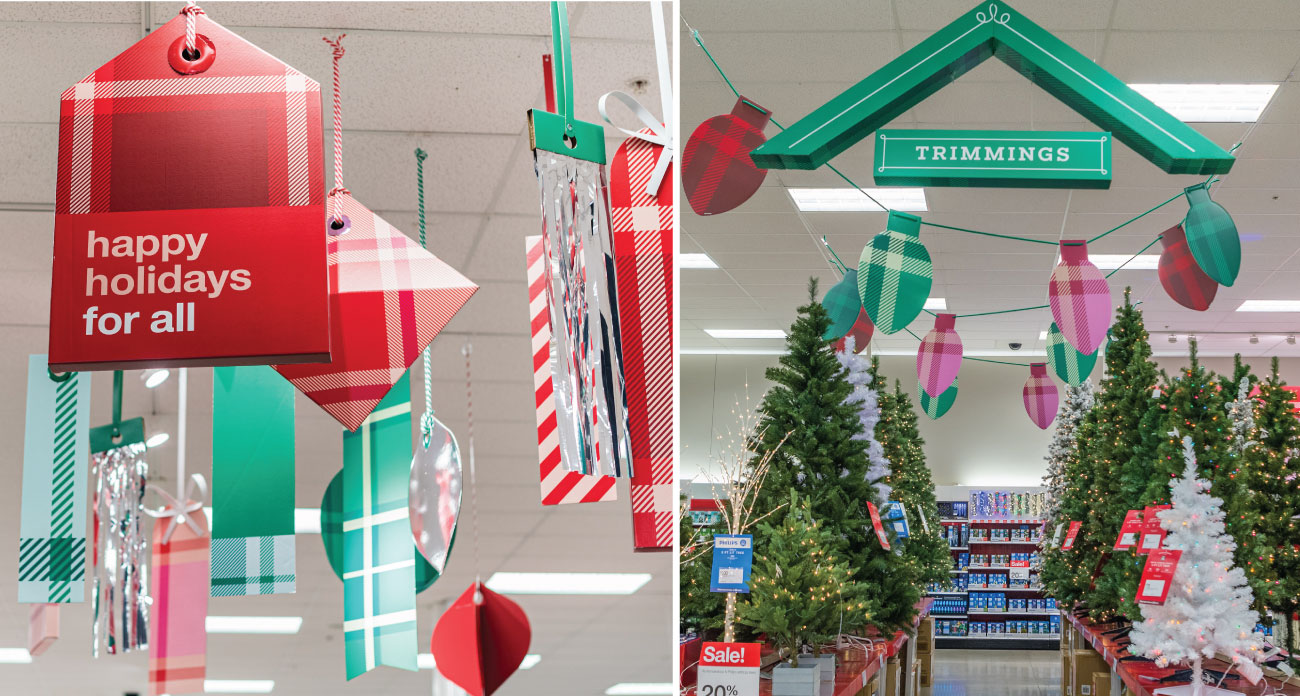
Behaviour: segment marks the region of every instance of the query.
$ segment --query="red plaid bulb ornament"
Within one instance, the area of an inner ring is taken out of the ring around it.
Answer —
[[[860,308],[857,319],[847,334],[839,339],[835,344],[835,349],[838,353],[845,350],[848,340],[853,339],[853,352],[858,353],[865,349],[872,339],[874,332],[874,325],[864,309]]]
[[[923,391],[931,397],[939,397],[951,386],[956,379],[962,363],[963,348],[961,340],[955,329],[955,314],[937,314],[933,328],[922,341],[917,353],[916,366],[918,377]]]
[[[698,126],[687,141],[682,160],[682,185],[692,209],[699,215],[713,215],[730,211],[747,201],[760,187],[766,175],[766,170],[758,168],[750,158],[749,153],[767,141],[762,131],[770,119],[770,112],[741,96],[730,114],[715,116]]]
[[[1161,239],[1163,247],[1159,260],[1158,271],[1160,281],[1167,294],[1176,302],[1184,307],[1198,311],[1206,311],[1214,299],[1219,285],[1203,271],[1196,261],[1188,245],[1185,233],[1181,225],[1175,225],[1163,233]]]
[[[1054,321],[1066,339],[1077,350],[1087,356],[1095,353],[1105,338],[1111,319],[1110,295],[1108,283],[1099,270],[1089,261],[1085,240],[1062,240],[1059,247],[1061,260],[1049,279],[1049,301]]]
[[[1030,363],[1030,376],[1023,387],[1022,395],[1026,411],[1033,422],[1041,429],[1047,429],[1053,421],[1057,412],[1059,401],[1059,393],[1057,387],[1047,374],[1047,363],[1043,362]]]

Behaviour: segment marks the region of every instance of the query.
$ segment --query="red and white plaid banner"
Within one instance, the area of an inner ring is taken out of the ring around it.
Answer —
[[[1097,267],[1088,260],[1086,240],[1062,240],[1059,245],[1061,260],[1049,279],[1049,302],[1053,318],[1059,330],[1074,348],[1085,355],[1093,355],[1105,339],[1111,320],[1111,301],[1108,283]]]
[[[1059,392],[1057,386],[1047,374],[1047,363],[1043,362],[1030,363],[1031,376],[1026,382],[1022,390],[1022,396],[1027,413],[1033,422],[1039,427],[1045,430],[1051,425],[1057,413],[1059,402]]]
[[[537,427],[540,467],[539,472],[541,501],[543,505],[598,502],[616,500],[615,477],[583,474],[566,470],[562,466],[557,429],[558,425],[550,364],[550,322],[545,290],[545,265],[542,236],[525,237],[536,401]]]
[[[675,527],[675,502],[672,494],[673,472],[673,380],[672,335],[673,251],[672,166],[654,197],[645,191],[662,147],[639,138],[629,138],[621,145],[611,163],[609,188],[619,305],[619,315],[634,475],[631,480],[634,549],[642,551],[671,551]]]
[[[189,500],[186,507],[189,523],[177,523],[174,518],[162,517],[155,522],[152,543],[152,605],[149,642],[149,679],[151,695],[203,693],[206,670],[206,621],[210,588],[210,535],[206,516],[194,501]],[[202,532],[198,534],[190,527],[191,522]]]
[[[272,366],[349,430],[355,431],[432,340],[479,287],[345,193],[342,197],[342,212],[351,227],[345,233],[328,238],[328,262],[330,281],[331,363]]]
[[[962,363],[963,351],[963,344],[955,329],[955,314],[937,314],[934,327],[920,343],[916,359],[917,374],[922,388],[931,398],[936,398],[949,388],[957,377]]]

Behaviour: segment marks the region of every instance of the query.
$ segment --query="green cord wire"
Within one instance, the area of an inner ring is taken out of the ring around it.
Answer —
[[[1117,267],[1104,276],[1108,279],[1148,249],[1163,238],[1163,234],[1157,236],[1154,240],[1130,257]]]
[[[1006,365],[1024,367],[1028,367],[1030,363],[1022,363],[996,360],[974,357],[963,357],[963,360],[967,360]],[[907,327],[903,327],[908,334],[919,341],[923,340]]]

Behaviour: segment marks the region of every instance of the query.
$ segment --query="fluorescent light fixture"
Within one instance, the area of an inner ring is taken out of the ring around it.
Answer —
[[[755,349],[743,348],[699,348],[695,349],[681,349],[678,354],[685,355],[784,355],[787,351],[783,348],[759,348]]]
[[[159,432],[149,437],[145,443],[147,448],[153,448],[158,447],[167,442],[170,437],[168,433],[164,432]]]
[[[1046,340],[1048,335],[1048,331],[1046,330],[1041,330],[1037,340]]]
[[[1238,307],[1236,311],[1241,312],[1300,312],[1300,300],[1246,300]]]
[[[646,584],[652,577],[650,573],[579,573],[557,572],[495,572],[485,584],[493,591],[505,594],[597,595],[631,595]]]
[[[947,309],[946,298],[939,297],[937,298],[927,298],[923,306],[923,309],[928,310],[934,310],[943,311]]]
[[[788,191],[799,210],[806,212],[842,212],[881,211],[883,209],[856,188],[789,188]],[[927,212],[928,208],[923,188],[897,187],[895,188],[868,188],[864,190],[883,205],[892,210],[911,212]]]
[[[677,693],[674,684],[667,682],[659,683],[618,683],[606,689],[605,694],[609,696],[652,696],[669,695]]]
[[[1157,270],[1159,263],[1160,255],[1150,254],[1144,254],[1134,257],[1127,255],[1090,254],[1088,258],[1098,269],[1111,270],[1119,268],[1123,264],[1123,270]]]
[[[264,694],[272,692],[276,683],[272,680],[204,680],[204,692],[212,694]]]
[[[151,389],[159,386],[167,380],[170,374],[169,370],[165,368],[154,368],[145,370],[141,374],[141,378],[144,382],[146,387]]]
[[[1129,84],[1131,88],[1184,122],[1256,122],[1278,88],[1278,84]]]
[[[519,666],[520,669],[530,669],[535,666],[540,662],[541,658],[540,654],[526,654],[525,658],[521,662]]]
[[[719,266],[707,254],[701,253],[683,253],[678,255],[678,260],[679,268],[684,269],[715,269]]]
[[[319,508],[294,508],[295,534],[317,534],[321,533]],[[214,523],[213,516],[213,509],[209,507],[203,507],[204,513],[208,517],[209,531]]]
[[[28,649],[16,648],[0,648],[0,664],[28,664],[33,661]]]
[[[783,339],[787,336],[784,331],[780,329],[705,329],[705,332],[713,338],[724,339]]]
[[[417,665],[418,669],[427,670],[437,670],[436,658],[431,653],[421,653],[417,655]],[[519,669],[527,670],[535,666],[540,662],[541,658],[540,654],[526,654],[524,658],[519,665]]]
[[[206,633],[235,634],[296,634],[300,631],[303,621],[302,617],[292,616],[206,616]]]

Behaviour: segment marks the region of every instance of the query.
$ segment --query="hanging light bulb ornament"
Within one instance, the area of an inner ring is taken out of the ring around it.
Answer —
[[[962,342],[955,329],[956,314],[937,314],[933,328],[922,340],[916,358],[916,370],[923,391],[932,397],[939,397],[955,381],[961,366],[963,349]]]
[[[1088,259],[1086,240],[1062,240],[1059,245],[1061,260],[1049,279],[1049,301],[1054,321],[1066,339],[1079,352],[1089,355],[1095,354],[1104,339],[1110,323],[1110,295],[1108,283],[1103,275]]]
[[[835,343],[835,351],[840,352],[845,349],[847,340],[852,338],[854,342],[854,352],[859,353],[866,348],[874,335],[874,325],[864,309],[859,307],[858,317],[847,334]]]
[[[715,116],[705,121],[693,131],[685,146],[682,163],[682,185],[692,209],[700,216],[725,213],[743,204],[758,190],[765,178],[767,171],[756,166],[750,158],[750,152],[767,142],[763,131],[770,119],[771,112],[741,96],[730,114]]]
[[[1225,208],[1210,198],[1208,185],[1203,183],[1186,188],[1184,192],[1190,208],[1184,221],[1187,245],[1200,268],[1213,280],[1224,286],[1232,286],[1240,270],[1241,254],[1240,239],[1235,225]]]
[[[1023,387],[1022,396],[1026,410],[1031,420],[1041,429],[1047,429],[1053,421],[1057,412],[1059,401],[1058,388],[1047,374],[1047,363],[1030,363],[1030,376]]]
[[[1100,351],[1089,354],[1080,353],[1067,340],[1054,322],[1048,331],[1047,344],[1047,354],[1048,362],[1056,376],[1071,386],[1077,386],[1089,377],[1095,367]]]
[[[1178,224],[1162,233],[1161,238],[1163,248],[1159,259],[1158,272],[1161,285],[1172,299],[1182,306],[1198,311],[1205,311],[1213,301],[1217,292],[1218,283],[1203,271],[1190,250],[1183,227]]]
[[[886,334],[893,334],[905,328],[921,311],[932,287],[933,269],[929,253],[919,237],[921,219],[915,215],[890,210],[886,230],[874,237],[861,253],[858,271],[858,290],[863,307],[876,327]]]
[[[858,269],[848,269],[843,278],[830,289],[822,299],[821,303],[831,319],[831,324],[823,335],[824,340],[834,340],[842,338],[851,330],[862,310],[862,305],[857,290]]]
[[[926,393],[923,387],[918,382],[918,395],[922,410],[932,419],[937,420],[946,414],[954,404],[957,397],[959,379],[954,378],[952,383],[939,397],[932,397]]]

